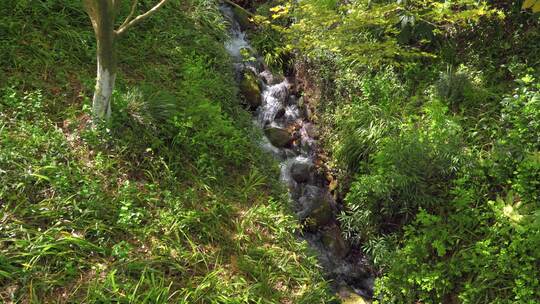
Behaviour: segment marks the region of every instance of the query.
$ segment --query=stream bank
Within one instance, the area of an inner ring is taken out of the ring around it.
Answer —
[[[330,191],[326,172],[320,158],[319,136],[317,126],[309,120],[308,108],[297,83],[293,75],[275,75],[265,66],[264,62],[250,44],[246,32],[233,9],[228,6],[222,6],[221,10],[230,23],[230,37],[225,46],[232,57],[239,87],[247,106],[253,113],[253,123],[265,133],[260,144],[262,149],[268,152],[280,163],[282,180],[288,188],[291,207],[304,228],[299,237],[307,242],[316,254],[325,274],[335,292],[349,303],[364,303],[363,298],[371,299],[373,292],[373,279],[367,259],[359,249],[352,246],[343,238],[336,215],[340,208]]]

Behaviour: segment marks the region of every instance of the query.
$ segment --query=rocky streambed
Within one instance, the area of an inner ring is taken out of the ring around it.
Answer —
[[[336,292],[349,303],[363,303],[363,298],[370,299],[372,295],[373,278],[369,271],[368,263],[360,250],[352,247],[343,237],[336,217],[339,207],[328,189],[328,181],[323,168],[318,165],[318,127],[308,120],[303,98],[294,85],[294,78],[275,75],[267,69],[250,45],[245,31],[240,25],[233,9],[228,6],[222,6],[222,12],[230,23],[230,37],[225,46],[233,58],[240,90],[248,106],[253,112],[255,124],[263,130],[264,136],[260,146],[279,160],[281,168],[281,178],[288,188],[292,208],[305,227],[300,237],[308,242],[317,254],[318,260]],[[246,60],[244,53],[252,54],[254,59]]]

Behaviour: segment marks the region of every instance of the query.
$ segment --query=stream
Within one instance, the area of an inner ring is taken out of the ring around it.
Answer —
[[[225,46],[233,59],[238,81],[246,99],[250,99],[249,105],[253,111],[253,120],[255,125],[263,130],[265,135],[262,139],[261,148],[268,152],[280,162],[282,180],[288,187],[291,206],[304,228],[299,237],[307,242],[317,255],[319,263],[324,271],[325,278],[329,280],[333,289],[343,298],[350,298],[358,295],[371,300],[373,292],[373,277],[370,273],[367,259],[359,249],[351,246],[343,237],[336,217],[339,207],[328,189],[328,182],[322,169],[316,165],[318,154],[318,135],[317,126],[308,121],[304,102],[300,94],[294,91],[294,78],[275,75],[267,68],[250,44],[246,32],[241,27],[231,7],[223,5],[220,9],[230,24],[230,37]],[[245,61],[243,53],[248,53],[253,59]]]

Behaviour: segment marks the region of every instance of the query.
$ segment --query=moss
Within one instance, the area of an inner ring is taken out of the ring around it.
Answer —
[[[261,95],[261,90],[259,86],[258,81],[255,75],[252,71],[248,70],[244,74],[243,78],[240,84],[240,91],[248,105],[251,109],[255,109],[260,106],[262,102]]]
[[[238,7],[234,6],[233,7],[233,11],[235,15],[236,19],[240,25],[242,29],[246,30],[247,29],[253,29],[254,25],[250,20],[251,17],[249,15],[246,11]]]

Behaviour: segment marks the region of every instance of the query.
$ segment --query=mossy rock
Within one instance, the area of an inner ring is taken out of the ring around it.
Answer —
[[[269,127],[264,129],[264,132],[270,143],[276,147],[281,148],[287,145],[291,140],[291,136],[289,132],[285,129],[278,127]]]
[[[343,285],[338,292],[338,297],[342,300],[341,304],[367,304],[372,303],[361,296],[355,293],[348,287],[344,286]]]
[[[300,183],[307,182],[313,169],[313,165],[311,162],[301,161],[297,161],[291,165],[291,176],[296,182]]]
[[[240,84],[240,91],[244,98],[247,103],[251,109],[255,109],[261,105],[262,103],[261,90],[259,86],[257,78],[253,72],[248,69],[244,74],[242,80]]]
[[[308,229],[312,230],[316,230],[316,229],[332,223],[334,219],[333,211],[329,201],[326,199],[322,199],[317,207],[313,209],[309,216],[306,220],[306,225]]]
[[[236,18],[240,26],[243,30],[253,29],[254,28],[254,24],[250,21],[250,17],[248,13],[245,11],[235,6],[233,6],[233,11]]]
[[[347,243],[343,237],[341,231],[339,227],[334,225],[328,229],[322,232],[322,241],[324,245],[330,253],[339,258],[344,258],[348,253],[350,249],[349,245]]]

